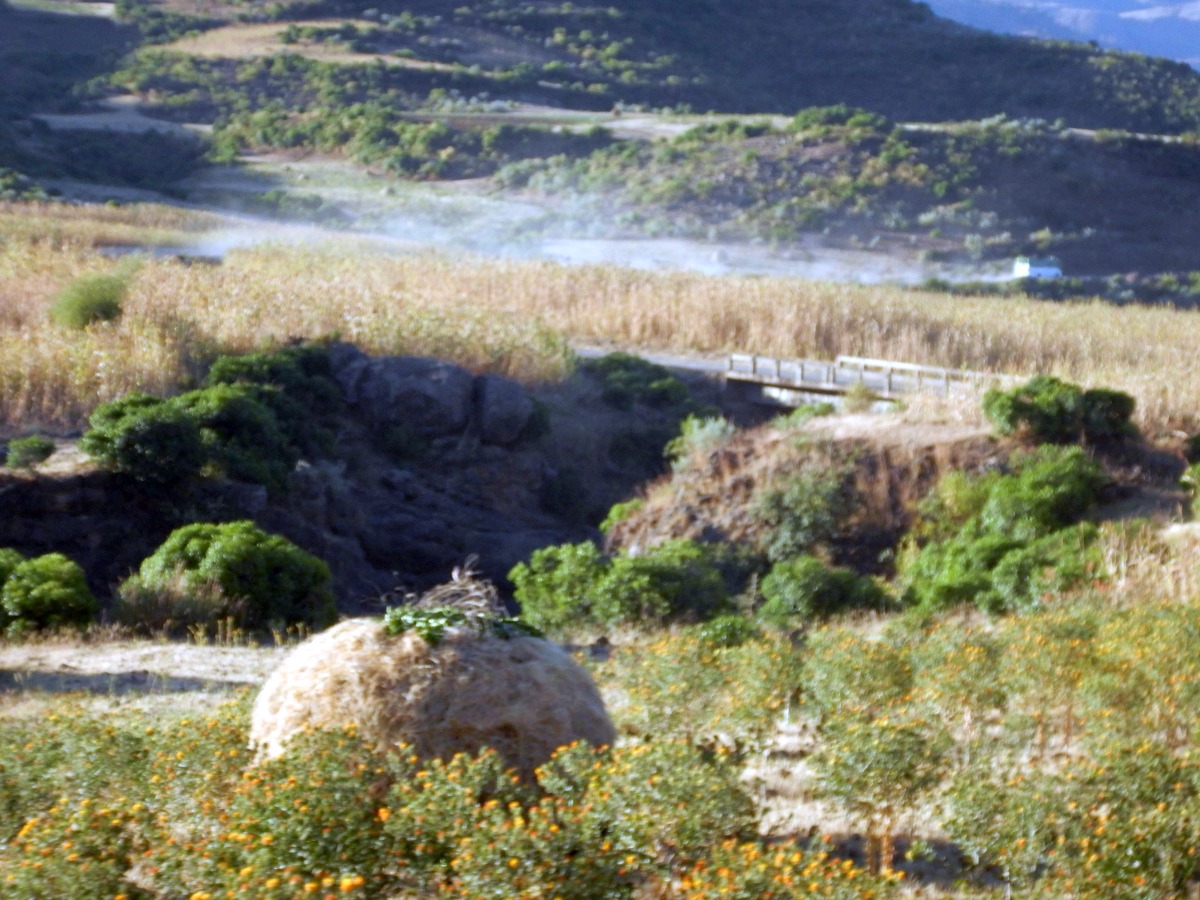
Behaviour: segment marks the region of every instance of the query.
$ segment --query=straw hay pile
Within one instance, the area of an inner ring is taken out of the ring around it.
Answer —
[[[527,778],[560,746],[581,739],[596,745],[610,745],[616,736],[598,693],[588,674],[558,646],[543,639],[521,636],[504,639],[472,627],[452,627],[435,648],[412,630],[392,638],[379,620],[355,618],[322,633],[296,648],[266,682],[253,707],[250,738],[262,761],[281,754],[289,737],[312,728],[355,725],[363,739],[384,751],[404,742],[419,756],[447,759],[459,752],[474,753],[486,746],[495,748],[505,761]]]

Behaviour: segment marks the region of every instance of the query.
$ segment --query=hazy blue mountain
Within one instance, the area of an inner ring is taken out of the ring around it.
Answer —
[[[1185,61],[1200,69],[1200,0],[1185,2],[1156,2],[1152,0],[981,0],[929,0],[928,5],[938,14],[962,23],[998,32],[1085,41],[1094,40],[1102,46],[1134,51]]]

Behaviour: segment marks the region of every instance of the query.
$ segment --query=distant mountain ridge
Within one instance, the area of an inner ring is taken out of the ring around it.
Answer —
[[[929,5],[937,14],[961,23],[1002,33],[1084,41],[1093,40],[1103,46],[1179,60],[1200,69],[1200,2],[1157,3],[1152,0],[1074,0],[1067,2],[1052,0],[930,0]]]

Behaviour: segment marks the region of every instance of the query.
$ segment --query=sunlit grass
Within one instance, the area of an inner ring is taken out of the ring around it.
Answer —
[[[220,267],[147,260],[136,273],[121,321],[74,334],[53,329],[47,312],[56,292],[82,273],[111,270],[117,264],[92,249],[105,243],[170,242],[212,220],[160,208],[9,206],[0,207],[0,426],[9,432],[34,426],[78,428],[92,407],[131,389],[168,392],[195,376],[214,352],[241,351],[294,339],[339,335],[371,352],[429,355],[532,382],[559,379],[569,366],[564,339],[694,353],[740,352],[818,358],[849,354],[1017,374],[1051,372],[1090,385],[1101,384],[1129,391],[1139,400],[1138,423],[1147,428],[1195,428],[1200,408],[1200,378],[1194,374],[1194,335],[1200,332],[1200,314],[1161,308],[962,297],[883,286],[842,285],[798,280],[647,272],[606,266],[572,267],[542,262],[476,259],[428,254],[387,254],[345,242],[321,247],[287,245],[236,251]]]

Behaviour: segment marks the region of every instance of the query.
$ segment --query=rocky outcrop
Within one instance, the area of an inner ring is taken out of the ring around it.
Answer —
[[[485,443],[508,445],[517,440],[527,427],[534,405],[522,386],[515,381],[494,375],[475,376],[461,367],[438,360],[416,357],[371,357],[350,344],[336,344],[329,350],[333,372],[347,399],[365,421],[380,429],[403,427],[424,438],[448,437],[472,432]]]
[[[475,382],[475,412],[480,438],[484,443],[507,445],[516,441],[526,429],[533,412],[533,403],[522,387],[512,380],[493,375],[482,375]]]
[[[329,563],[340,608],[345,613],[378,612],[382,594],[422,590],[446,580],[451,571],[471,558],[482,575],[501,583],[511,568],[542,546],[584,539],[591,531],[567,517],[548,512],[542,501],[556,470],[545,444],[525,439],[534,405],[521,384],[495,375],[476,376],[460,367],[434,360],[405,357],[372,358],[349,344],[335,344],[330,351],[333,371],[349,402],[344,413],[321,425],[335,433],[332,458],[301,461],[290,474],[286,491],[275,497],[260,485],[210,479],[192,488],[152,494],[127,477],[100,470],[75,447],[60,447],[51,463],[21,474],[0,470],[0,547],[11,546],[28,555],[62,551],[85,567],[94,593],[104,598],[177,527],[192,521],[254,520],[261,528],[285,537]],[[386,437],[391,426],[399,426],[420,438],[404,457]]]

